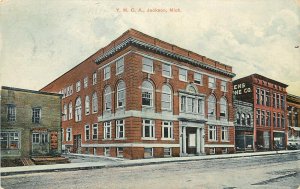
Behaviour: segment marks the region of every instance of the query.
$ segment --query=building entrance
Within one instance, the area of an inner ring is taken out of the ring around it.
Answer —
[[[198,155],[204,153],[204,131],[203,127],[191,126],[182,126],[181,129],[181,154],[182,156],[191,155]]]
[[[80,134],[78,135],[74,135],[74,139],[73,150],[74,153],[81,153],[81,135]]]

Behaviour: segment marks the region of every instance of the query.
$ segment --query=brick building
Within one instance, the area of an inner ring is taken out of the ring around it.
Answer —
[[[242,151],[253,151],[254,149],[253,130],[254,130],[253,123],[253,105],[252,103],[236,100],[234,100],[235,120],[234,119],[235,133],[235,144],[236,150],[237,152]]]
[[[287,85],[279,82],[257,74],[252,74],[252,75],[233,81],[234,86],[233,93],[235,99],[245,102],[251,103],[253,106],[253,111],[254,138],[255,150],[263,150],[284,149],[286,148],[287,138],[287,126],[286,122],[287,118],[286,103],[286,98],[287,94],[286,89]]]
[[[288,113],[288,144],[292,144],[298,146],[298,149],[300,146],[300,127],[299,123],[300,121],[299,117],[300,111],[300,97],[290,94],[288,94],[287,97],[287,103],[288,109],[287,107]]]
[[[183,156],[191,154],[200,154],[229,153],[234,152],[234,136],[232,94],[232,79],[235,75],[231,67],[147,35],[135,30],[130,29],[112,42],[43,88],[42,91],[63,93],[62,107],[64,114],[62,123],[64,134],[63,140],[66,150],[78,153],[86,153],[122,157],[133,159],[150,157]]]
[[[16,88],[7,87],[3,86],[1,92],[1,158],[17,158],[33,156],[48,155],[57,155],[61,154],[61,95],[58,94],[42,92]]]

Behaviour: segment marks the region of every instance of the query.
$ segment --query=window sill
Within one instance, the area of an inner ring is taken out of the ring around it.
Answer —
[[[113,139],[111,138],[105,138],[107,139],[102,139],[102,141],[111,141]]]
[[[179,81],[185,82],[189,82],[187,80],[183,80],[179,79]]]
[[[203,84],[201,83],[197,83],[194,81],[193,83],[196,85],[203,86]]]
[[[149,74],[154,74],[153,70],[152,72],[151,72],[143,70],[141,71]]]
[[[219,141],[215,140],[208,139],[209,142],[217,142]]]
[[[116,73],[116,75],[120,75],[120,74],[124,73],[124,71],[122,72]]]
[[[157,140],[157,138],[153,138],[143,137],[140,139],[145,140],[154,140],[152,141]]]
[[[115,140],[127,140],[127,138],[115,138]]]
[[[226,142],[227,143],[231,141],[227,140],[221,140],[221,142]]]
[[[175,139],[171,138],[161,138],[161,140],[168,141],[175,141]]]
[[[173,79],[173,77],[171,76],[161,75],[164,77],[169,79]]]

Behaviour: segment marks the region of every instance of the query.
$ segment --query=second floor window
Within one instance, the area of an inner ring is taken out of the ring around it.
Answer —
[[[98,138],[98,124],[93,124],[92,131],[92,138],[93,140],[97,140]]]
[[[71,120],[73,116],[72,102],[70,102],[68,106],[69,106],[69,120]]]
[[[108,88],[107,86],[104,92],[104,100],[105,110],[111,110],[111,89],[109,85]]]
[[[250,126],[251,124],[251,115],[249,114],[247,114],[247,125]]]
[[[9,104],[8,106],[7,104],[7,119],[9,122],[16,121],[16,109],[15,105],[13,105]]]
[[[227,118],[227,102],[225,98],[223,96],[220,100],[220,116],[224,118]]]
[[[260,115],[260,111],[258,108],[256,111],[256,124],[259,125],[260,125],[260,121],[261,117],[260,118],[261,113]]]
[[[117,87],[117,108],[124,107],[125,105],[125,92],[126,94],[125,88],[125,84],[122,80],[121,83],[120,81]]]
[[[85,99],[85,113],[86,115],[90,114],[90,101],[89,96],[86,96]]]
[[[76,121],[81,121],[81,116],[82,112],[81,105],[81,99],[79,96],[76,100],[75,107],[75,121],[78,122]]]
[[[142,84],[142,105],[145,106],[153,106],[153,94],[154,90],[152,84],[148,81],[144,81]]]
[[[216,100],[214,96],[213,95],[209,95],[211,96],[208,98],[208,116],[216,116]]]
[[[94,72],[92,78],[92,83],[94,86],[97,82],[97,72]]]
[[[172,106],[172,93],[170,87],[167,85],[163,85],[162,90],[162,100],[161,98],[162,108],[164,110],[171,110]]]
[[[40,123],[41,115],[41,108],[33,108],[32,111],[32,122],[35,123]]]
[[[124,138],[125,136],[125,131],[124,120],[117,120],[116,123],[116,138],[121,139],[119,138]]]
[[[276,125],[276,113],[273,113],[273,127],[276,127],[277,123]]]

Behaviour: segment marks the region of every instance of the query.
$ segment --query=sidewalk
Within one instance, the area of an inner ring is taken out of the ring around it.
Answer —
[[[159,164],[173,162],[195,161],[204,160],[218,159],[235,158],[246,157],[261,156],[282,154],[295,153],[299,153],[300,155],[300,150],[295,150],[291,151],[273,151],[263,152],[245,153],[231,154],[213,155],[209,155],[186,157],[179,157],[161,158],[143,159],[131,160],[116,158],[112,158],[100,156],[87,155],[81,154],[69,154],[72,156],[76,156],[94,158],[99,158],[99,161],[95,162],[71,163],[65,164],[43,165],[30,166],[10,167],[0,168],[1,176],[5,176],[10,175],[31,173],[46,172],[50,172],[71,171],[80,170],[97,169],[115,167],[120,167],[137,166],[153,164]],[[105,161],[101,162],[101,159],[108,159],[112,161]]]

